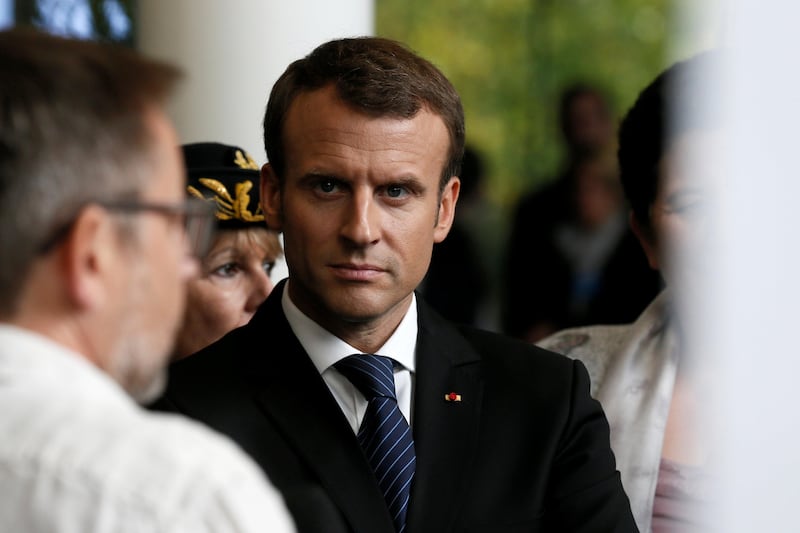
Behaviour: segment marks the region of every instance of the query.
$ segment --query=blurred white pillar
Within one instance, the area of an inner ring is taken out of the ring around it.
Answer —
[[[270,87],[289,63],[307,54],[317,45],[332,38],[374,34],[373,0],[174,0],[139,0],[137,16],[137,47],[149,55],[169,61],[181,67],[187,76],[169,109],[183,143],[215,140],[239,145],[248,150],[258,162],[265,159],[261,129],[261,122]]]
[[[137,15],[137,48],[148,55],[168,61],[180,67],[186,76],[168,110],[175,123],[182,143],[212,141],[238,145],[246,149],[260,163],[266,160],[261,128],[264,110],[271,87],[289,63],[306,55],[319,44],[334,38],[374,34],[374,11],[373,0],[139,0]],[[285,263],[279,261],[272,273],[273,280],[283,279],[287,273]]]
[[[800,17],[800,4],[778,0],[728,0],[723,3],[726,39],[732,53],[719,81],[718,98],[723,101],[732,123],[722,156],[715,161],[721,178],[717,187],[716,236],[712,259],[717,263],[705,294],[713,308],[704,325],[709,354],[717,357],[720,409],[718,455],[722,478],[716,497],[723,506],[716,509],[717,532],[798,531],[800,488],[800,366],[800,235],[800,71],[797,67],[797,52],[800,42],[796,22]]]

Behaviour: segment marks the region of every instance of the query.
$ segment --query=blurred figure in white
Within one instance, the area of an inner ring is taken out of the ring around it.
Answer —
[[[0,252],[0,435],[0,531],[33,533],[74,532],[117,533],[144,531],[170,533],[293,531],[293,527],[279,495],[258,470],[231,441],[187,419],[144,411],[132,398],[145,401],[159,393],[184,308],[187,280],[198,271],[195,256],[203,254],[213,230],[213,209],[202,201],[186,201],[184,172],[176,134],[162,107],[179,74],[172,67],[142,57],[127,49],[54,37],[30,30],[15,29],[0,33]]]

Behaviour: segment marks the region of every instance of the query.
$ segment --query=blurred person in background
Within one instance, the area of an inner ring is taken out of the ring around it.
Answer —
[[[486,258],[482,256],[477,234],[462,216],[463,208],[479,196],[484,172],[482,160],[476,151],[466,145],[460,175],[461,185],[458,208],[447,239],[434,245],[430,266],[419,291],[429,304],[446,318],[455,322],[475,326],[481,325],[491,287]]]
[[[678,304],[676,292],[686,297],[703,277],[700,269],[705,268],[707,183],[703,176],[695,174],[698,161],[713,160],[721,128],[721,118],[713,106],[707,106],[702,90],[717,57],[712,51],[673,65],[646,87],[623,120],[619,136],[619,161],[623,186],[631,207],[630,221],[652,267],[665,278],[667,286],[632,324],[568,329],[541,341],[540,345],[585,362],[592,381],[592,395],[602,403],[611,427],[611,442],[638,527],[645,533],[709,531],[709,524],[703,523],[703,511],[709,505],[711,490],[707,464],[713,447],[705,413],[716,374],[708,360],[698,361],[687,356],[688,329],[702,322],[691,309]]]
[[[624,323],[633,320],[661,288],[659,277],[648,266],[646,258],[626,222],[626,207],[623,200],[613,159],[615,126],[612,111],[605,95],[599,88],[585,84],[576,84],[565,89],[560,100],[560,123],[567,154],[563,172],[558,178],[522,197],[513,216],[506,254],[502,311],[503,329],[507,334],[533,342],[566,327],[596,323]]]
[[[270,275],[275,263],[283,255],[278,233],[267,229],[260,203],[260,167],[245,150],[236,146],[212,142],[187,144],[182,146],[189,182],[187,189],[189,196],[213,202],[216,208],[217,231],[207,254],[202,258],[200,275],[188,282],[187,304],[182,326],[177,338],[174,358],[179,359],[196,352],[220,338],[229,331],[247,323],[272,290],[273,284]]]

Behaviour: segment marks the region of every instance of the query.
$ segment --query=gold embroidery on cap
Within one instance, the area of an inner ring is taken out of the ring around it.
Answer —
[[[235,153],[234,163],[242,169],[246,169],[259,170],[259,167],[249,154],[244,153],[240,150],[236,150]]]
[[[264,217],[260,204],[254,214],[248,208],[250,201],[249,191],[253,188],[253,181],[247,180],[237,183],[235,187],[235,198],[231,197],[230,193],[220,181],[209,178],[199,178],[199,182],[204,186],[215,193],[214,200],[217,206],[216,218],[220,220],[228,220],[235,219],[247,222],[259,222],[264,221]],[[199,198],[204,199],[206,198],[194,187],[190,185],[187,188],[190,194]]]

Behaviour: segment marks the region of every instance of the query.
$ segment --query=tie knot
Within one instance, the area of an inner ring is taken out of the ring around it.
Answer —
[[[359,354],[345,357],[334,365],[365,397],[369,401],[377,397],[388,397],[396,400],[395,386],[393,372],[393,360],[387,357],[369,354]]]

